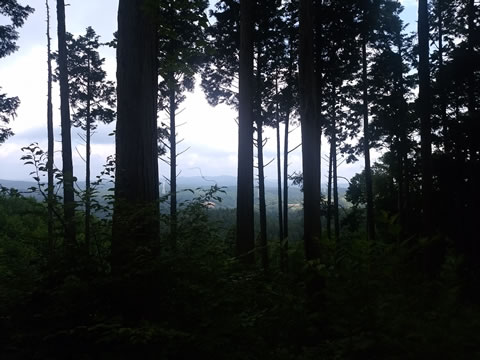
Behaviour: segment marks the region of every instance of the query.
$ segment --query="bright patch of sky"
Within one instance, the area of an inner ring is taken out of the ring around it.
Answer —
[[[18,96],[22,102],[16,117],[11,126],[16,135],[0,146],[0,179],[21,180],[29,180],[31,168],[24,166],[20,158],[22,154],[21,148],[37,141],[43,149],[47,149],[46,128],[47,59],[46,54],[46,12],[43,0],[19,0],[23,4],[29,4],[35,7],[35,13],[31,15],[20,32],[19,49],[16,53],[0,60],[0,84],[2,91],[11,96]],[[186,123],[178,128],[179,139],[184,139],[177,150],[190,149],[178,158],[178,172],[183,176],[196,176],[202,174],[207,176],[231,175],[236,177],[238,136],[236,122],[237,112],[224,105],[212,107],[208,104],[198,85],[181,106],[185,109],[178,117],[178,124]],[[70,0],[66,10],[67,30],[75,35],[83,34],[87,26],[92,26],[104,42],[110,41],[116,28],[118,0]],[[108,156],[114,153],[114,138],[108,135],[114,130],[114,125],[99,125],[92,139],[92,173],[94,177],[99,174]],[[72,127],[74,174],[82,181],[84,177],[85,165],[80,155],[85,153],[84,143],[78,135],[82,130]],[[60,143],[60,121],[58,84],[54,84],[54,124],[56,131],[56,166],[61,168]],[[114,49],[103,47],[100,54],[106,59],[105,68],[110,79],[114,80],[116,68]],[[264,137],[269,138],[265,150],[265,164],[276,156],[276,135],[274,129],[266,129]],[[403,0],[405,22],[410,24],[410,31],[414,30],[416,18],[416,0]],[[363,169],[363,163],[361,158],[356,164],[342,164],[338,171],[340,176],[349,178]],[[301,170],[301,147],[289,155],[290,173]],[[56,1],[50,1],[52,47],[56,50]],[[300,144],[300,128],[290,134],[291,149]],[[276,162],[272,162],[266,169],[266,177],[271,180],[276,179]],[[168,166],[160,160],[160,173],[168,177],[169,171]],[[327,140],[322,140],[322,154],[328,155]],[[325,175],[328,165],[324,160],[322,170]],[[166,119],[166,114],[160,114],[160,120]],[[379,156],[375,152],[373,161]]]

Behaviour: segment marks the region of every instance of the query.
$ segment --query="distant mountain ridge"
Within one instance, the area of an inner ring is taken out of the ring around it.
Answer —
[[[222,175],[220,176],[203,176],[181,177],[177,178],[177,186],[183,189],[190,188],[196,188],[201,187],[203,188],[212,186],[216,184],[220,187],[237,187],[237,181],[235,176]],[[36,182],[32,181],[16,180],[8,180],[0,179],[0,186],[8,188],[14,188],[20,191],[27,191],[29,188],[37,186]],[[277,188],[277,179],[267,179],[265,181],[265,186],[268,188]],[[347,184],[338,183],[339,189],[346,189],[348,188]],[[84,188],[85,181],[78,181],[77,184],[80,188]],[[323,184],[322,188],[326,190],[326,184]],[[164,179],[159,186],[163,186]],[[166,188],[168,189],[168,183],[165,184]],[[290,186],[294,188],[299,188],[295,186]],[[108,187],[112,186],[108,183]]]

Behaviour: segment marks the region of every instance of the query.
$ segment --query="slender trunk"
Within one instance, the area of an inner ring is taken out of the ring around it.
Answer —
[[[280,264],[280,268],[282,272],[284,269],[284,261],[282,245],[284,236],[283,235],[283,217],[282,210],[283,212],[282,199],[282,183],[281,174],[282,170],[281,165],[281,155],[280,132],[280,109],[279,104],[277,99],[276,104],[276,117],[277,115],[276,124],[276,132],[277,154],[277,192],[278,212],[279,234]],[[276,74],[275,85],[276,87],[275,94],[278,98],[278,73]]]
[[[269,264],[268,252],[267,231],[266,206],[265,195],[265,179],[264,170],[263,147],[263,129],[261,115],[257,113],[257,120],[256,118],[257,128],[257,138],[258,160],[258,170],[259,192],[259,204],[260,226],[260,240],[261,254],[262,266],[264,270],[268,270]]]
[[[337,140],[336,117],[336,87],[333,83],[332,100],[332,121],[331,142],[330,157],[332,174],[333,190],[333,208],[334,224],[335,240],[338,244],[340,231],[339,218],[338,188],[337,165],[337,146],[336,144]]]
[[[284,266],[283,265],[284,261],[283,256],[282,245],[284,237],[284,232],[283,217],[282,210],[283,212],[282,197],[282,180],[281,175],[282,171],[281,160],[281,155],[280,132],[280,122],[277,118],[276,129],[277,151],[277,189],[278,213],[279,231],[280,253],[281,258],[280,261],[281,262],[280,267],[283,271]]]
[[[284,237],[283,242],[283,246],[281,250],[282,253],[283,263],[282,269],[286,271],[288,267],[288,238],[289,234],[288,217],[288,192],[289,188],[288,179],[288,155],[289,123],[289,112],[287,111],[285,122],[284,146],[283,177],[284,182],[283,189],[283,219],[284,223],[283,235]]]
[[[447,101],[445,89],[443,55],[444,51],[443,42],[443,8],[442,10],[443,0],[438,0],[437,4],[438,38],[438,46],[439,68],[439,82],[440,102],[441,122],[443,129],[444,150],[448,155],[451,151],[449,135],[449,129],[447,119]]]
[[[76,244],[75,217],[74,185],[71,137],[71,128],[69,102],[68,70],[67,65],[66,33],[65,16],[65,7],[64,0],[57,0],[58,45],[59,80],[60,84],[61,110],[61,126],[63,174],[64,206],[65,233],[64,236],[64,245],[68,261],[73,260],[74,254],[74,248]]]
[[[337,162],[336,145],[336,130],[334,122],[332,137],[332,147],[333,151],[332,164],[333,175],[332,173],[333,187],[333,199],[334,197],[333,206],[334,221],[335,241],[338,243],[340,239],[340,234],[339,211],[338,185],[337,167],[338,168]]]
[[[321,237],[320,184],[320,149],[321,127],[317,116],[316,105],[317,98],[314,67],[313,16],[312,0],[300,0],[300,24],[299,28],[300,36],[299,59],[299,84],[302,139],[302,154],[304,197],[304,232],[305,256],[308,261],[319,257],[319,242]]]
[[[172,83],[169,96],[169,104],[170,126],[170,193],[171,197],[170,202],[170,228],[171,244],[174,249],[176,247],[177,227],[177,187],[176,158],[177,156],[176,151],[176,129],[175,118],[176,110],[175,91],[173,83],[173,75],[172,78]]]
[[[239,130],[238,153],[237,198],[236,253],[240,260],[247,264],[254,264],[254,235],[253,186],[253,38],[254,26],[253,15],[255,7],[254,0],[240,0],[240,44],[239,93]]]
[[[159,193],[158,168],[157,119],[157,91],[158,87],[157,62],[157,25],[155,21],[155,14],[146,11],[145,0],[120,0],[118,16],[117,75],[117,100],[116,150],[115,197],[113,221],[112,256],[112,270],[121,274],[135,263],[137,248],[149,248],[155,251],[158,247],[159,227],[158,207]]]
[[[88,78],[87,83],[87,96],[86,113],[86,145],[86,185],[85,192],[86,190],[85,213],[85,235],[86,249],[88,255],[90,251],[90,229],[91,207],[91,186],[90,181],[91,173],[90,175],[91,155],[91,89],[90,78]],[[90,74],[90,60],[88,57],[88,71]]]
[[[362,41],[362,71],[363,93],[363,110],[364,142],[363,146],[364,148],[365,170],[366,196],[367,206],[367,238],[373,242],[375,239],[375,233],[374,210],[373,198],[372,179],[370,160],[370,145],[369,124],[368,119],[369,115],[368,102],[368,88],[367,65],[367,41],[364,34]]]
[[[422,171],[422,192],[423,230],[426,235],[431,235],[432,231],[432,169],[431,158],[432,154],[431,145],[430,103],[430,80],[429,57],[429,35],[428,12],[428,0],[419,0],[418,17],[418,33],[419,55],[419,66],[418,70],[419,76],[419,93],[418,97],[420,121],[421,149]]]
[[[470,60],[468,82],[467,96],[468,118],[469,124],[467,128],[468,132],[470,156],[470,161],[474,161],[479,157],[475,150],[478,144],[476,133],[474,133],[478,128],[474,122],[479,120],[475,118],[476,112],[476,100],[475,96],[476,86],[476,79],[474,65],[472,59],[476,58],[475,50],[474,45],[475,47],[475,0],[469,0],[467,6],[468,36],[467,40],[468,46],[468,51]]]
[[[403,155],[401,140],[400,140],[398,145],[394,147],[398,148],[394,151],[397,163],[398,163],[398,169],[395,171],[398,184],[397,203],[398,213],[399,217],[400,229],[397,240],[403,239],[405,234],[405,220],[406,215],[404,210],[404,188],[405,184],[404,171]]]
[[[330,138],[329,164],[328,176],[327,195],[327,211],[326,215],[327,225],[327,235],[328,239],[331,239],[331,228],[332,208],[332,175],[333,177],[332,165],[333,161],[332,161],[334,154],[334,145]]]
[[[48,141],[47,164],[48,190],[48,224],[49,252],[52,253],[54,245],[54,223],[53,219],[54,195],[54,174],[53,170],[54,158],[54,143],[53,120],[52,91],[52,73],[51,50],[50,23],[50,9],[48,0],[46,0],[47,22],[47,56],[48,76],[47,85],[48,89],[47,96],[47,133]]]
[[[407,214],[409,207],[409,188],[408,165],[408,128],[408,106],[405,97],[406,91],[404,82],[402,68],[403,70],[403,45],[401,41],[401,36],[399,36],[399,41],[398,45],[400,62],[399,67],[400,71],[398,85],[399,89],[400,107],[399,116],[400,120],[399,125],[399,154],[398,158],[399,164],[399,208],[400,221],[401,229],[400,234],[403,239],[409,232],[409,223]]]

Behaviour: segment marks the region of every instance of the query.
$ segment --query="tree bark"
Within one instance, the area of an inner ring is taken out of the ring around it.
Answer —
[[[47,206],[48,208],[48,234],[49,252],[52,253],[54,245],[54,223],[53,219],[54,195],[54,174],[53,170],[54,158],[54,142],[53,119],[52,90],[52,79],[53,75],[52,72],[51,49],[50,24],[50,9],[48,0],[45,1],[47,14],[47,65],[48,69],[47,86],[47,135],[48,141],[47,164],[47,170],[48,188],[47,192],[48,202]]]
[[[299,59],[299,76],[300,110],[302,137],[302,154],[304,197],[304,235],[305,255],[307,260],[319,258],[319,242],[321,237],[320,184],[320,150],[321,128],[317,114],[316,108],[317,94],[316,90],[314,65],[313,12],[312,0],[300,0],[299,28],[300,36]]]
[[[237,196],[236,252],[238,257],[243,263],[250,264],[254,264],[254,232],[253,189],[253,93],[253,41],[254,23],[253,19],[254,5],[254,0],[240,0],[240,58],[239,81],[239,130],[238,153]]]
[[[91,121],[91,95],[90,72],[90,58],[88,58],[88,69],[87,92],[86,117],[86,180],[85,178],[86,183],[85,192],[86,190],[85,213],[85,235],[86,249],[88,255],[90,251],[90,237],[91,239],[90,231],[91,209],[91,186],[90,181],[91,173]]]
[[[362,38],[362,71],[363,93],[363,110],[364,142],[363,146],[364,148],[365,172],[366,193],[367,209],[367,238],[373,242],[375,239],[375,233],[374,210],[373,198],[372,179],[370,160],[370,146],[369,123],[368,119],[369,115],[368,102],[368,87],[367,64],[367,42],[365,33]]]
[[[438,32],[438,38],[439,76],[440,105],[441,118],[443,141],[444,139],[444,150],[447,154],[451,153],[449,130],[447,119],[447,101],[445,89],[443,54],[444,54],[443,37],[443,7],[442,9],[443,1],[439,0],[437,2],[437,10]]]
[[[476,299],[480,299],[480,282],[478,279],[478,265],[480,261],[480,245],[478,241],[478,228],[476,222],[478,218],[476,209],[480,200],[480,191],[478,187],[479,182],[480,164],[480,151],[479,142],[477,137],[480,130],[479,122],[480,118],[477,106],[477,101],[476,92],[478,88],[477,80],[478,76],[475,71],[476,65],[473,60],[479,56],[475,52],[476,37],[475,19],[478,19],[474,0],[468,0],[467,9],[468,34],[467,41],[469,60],[469,72],[467,86],[467,95],[468,121],[467,128],[468,150],[469,156],[467,162],[467,169],[468,182],[466,187],[468,192],[466,203],[464,209],[467,222],[467,238],[466,257],[468,276],[468,280],[472,298]]]
[[[327,211],[326,215],[327,227],[327,235],[328,239],[331,239],[331,230],[332,208],[332,181],[333,173],[332,168],[334,149],[334,145],[330,138],[329,166],[328,172],[327,195]]]
[[[332,147],[333,151],[332,164],[333,175],[332,173],[333,187],[333,197],[334,199],[333,204],[334,226],[335,240],[337,244],[340,239],[340,233],[339,210],[338,184],[337,168],[338,169],[337,161],[336,146],[337,139],[336,138],[336,131],[335,124],[334,122],[332,137]]]
[[[430,79],[429,56],[429,34],[428,11],[428,0],[419,0],[418,17],[418,35],[419,57],[419,66],[418,70],[419,78],[419,86],[418,105],[420,121],[421,149],[422,177],[422,204],[423,230],[426,235],[431,235],[432,231],[432,168],[431,159],[432,155],[431,144],[430,98]]]
[[[277,193],[278,211],[279,233],[280,255],[281,259],[280,260],[280,267],[283,271],[283,253],[282,244],[284,240],[284,232],[283,216],[282,211],[283,213],[282,194],[282,177],[281,153],[280,134],[280,121],[281,120],[277,119],[276,128],[277,153]]]
[[[61,125],[62,151],[64,207],[65,232],[64,237],[64,245],[68,262],[73,260],[76,243],[75,216],[74,182],[73,171],[71,136],[71,127],[69,103],[68,69],[67,64],[66,33],[65,16],[65,7],[64,0],[57,0],[57,20],[58,26],[57,30],[58,36],[58,53],[60,92],[61,104]]]
[[[257,139],[258,161],[258,171],[259,193],[259,204],[260,226],[260,238],[261,256],[262,266],[265,271],[269,268],[268,248],[267,235],[266,201],[265,200],[265,180],[264,169],[263,146],[263,129],[261,115],[257,113],[256,125],[257,123]]]
[[[176,248],[177,228],[177,175],[176,170],[177,164],[176,160],[177,156],[176,149],[176,121],[175,117],[176,113],[176,107],[174,83],[173,74],[171,77],[171,87],[169,97],[170,132],[170,197],[170,228],[171,244],[172,248]]]
[[[339,208],[338,194],[337,157],[337,140],[336,117],[336,87],[333,83],[332,96],[332,118],[331,147],[331,166],[332,170],[333,194],[333,206],[334,228],[335,240],[337,244],[340,237]]]
[[[282,264],[282,268],[285,272],[288,268],[288,245],[289,227],[288,221],[289,217],[288,210],[288,200],[289,196],[288,192],[289,188],[288,179],[288,157],[289,151],[288,147],[289,141],[289,110],[287,110],[285,121],[284,147],[283,176],[284,185],[283,186],[283,222],[284,226],[283,233],[284,238],[283,241],[283,246],[281,249]]]
[[[159,195],[157,129],[157,88],[158,84],[157,65],[157,27],[154,20],[154,14],[146,13],[145,0],[120,0],[118,16],[117,77],[117,115],[116,138],[116,167],[115,198],[113,219],[112,266],[114,271],[121,272],[135,260],[135,249],[147,247],[151,248],[158,243],[159,230],[158,205]]]

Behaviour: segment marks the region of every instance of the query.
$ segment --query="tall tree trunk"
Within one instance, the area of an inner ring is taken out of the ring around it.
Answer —
[[[444,143],[444,150],[448,155],[451,151],[449,129],[447,119],[447,101],[445,89],[445,78],[443,58],[444,51],[443,40],[443,0],[438,0],[437,3],[438,38],[438,46],[439,68],[439,82],[440,100],[440,104],[441,120]]]
[[[172,248],[176,248],[177,228],[177,178],[176,167],[177,169],[176,160],[177,156],[176,149],[176,124],[175,120],[176,110],[175,91],[173,83],[173,75],[172,78],[172,83],[169,96],[169,104],[170,126],[170,197],[170,228],[171,244]]]
[[[338,185],[338,180],[337,171],[338,167],[337,163],[336,144],[337,141],[335,123],[334,124],[332,136],[332,147],[333,151],[332,164],[333,175],[332,173],[333,189],[333,199],[334,197],[333,205],[334,225],[335,241],[338,243],[340,239],[340,231],[339,212],[339,208]]]
[[[470,161],[473,162],[478,158],[478,154],[475,149],[478,148],[478,140],[475,131],[479,130],[478,124],[474,123],[480,119],[476,119],[476,109],[477,107],[475,94],[476,88],[476,79],[474,65],[473,61],[476,57],[475,50],[475,20],[476,16],[475,11],[475,0],[468,0],[467,9],[468,35],[467,42],[469,58],[470,58],[467,95],[468,119],[469,124],[467,128],[468,132],[470,156]]]
[[[287,110],[285,121],[284,147],[283,176],[283,219],[284,223],[283,236],[284,234],[283,245],[281,252],[283,261],[282,262],[282,268],[285,272],[288,267],[288,245],[289,227],[288,221],[289,217],[288,210],[288,200],[289,196],[288,192],[289,188],[288,179],[288,159],[289,151],[288,147],[289,141],[289,110]]]
[[[478,264],[480,263],[480,245],[478,239],[478,228],[476,222],[478,218],[476,209],[480,200],[479,180],[480,166],[480,151],[479,142],[477,137],[480,130],[480,118],[477,106],[477,100],[475,92],[479,90],[477,82],[478,75],[475,71],[475,67],[478,67],[478,63],[475,64],[473,59],[478,58],[478,54],[475,53],[475,41],[478,46],[478,32],[475,39],[477,30],[475,24],[475,20],[479,18],[476,12],[474,0],[468,0],[467,9],[468,33],[467,43],[470,62],[467,89],[468,124],[467,127],[468,150],[469,156],[467,163],[467,173],[468,179],[467,188],[468,194],[465,207],[464,208],[465,214],[464,218],[467,219],[467,249],[466,258],[470,289],[472,298],[480,300],[480,282],[479,278],[480,268]]]
[[[338,190],[337,161],[337,140],[336,117],[336,87],[333,83],[332,100],[332,118],[331,147],[331,151],[330,149],[332,175],[333,189],[333,206],[334,226],[335,240],[337,244],[339,240],[340,229],[339,220],[339,213]]]
[[[284,268],[284,264],[282,244],[284,240],[284,231],[283,216],[282,211],[283,213],[282,196],[282,180],[281,176],[282,171],[281,158],[280,130],[280,121],[281,120],[277,119],[276,128],[277,153],[277,191],[278,213],[279,232],[280,254],[280,267],[282,271]]]
[[[312,0],[300,0],[299,30],[300,34],[299,59],[299,81],[301,125],[302,135],[302,154],[304,197],[304,238],[306,259],[311,260],[319,257],[319,242],[321,237],[320,184],[320,150],[321,128],[317,115],[316,106],[317,96],[314,66],[313,11]]]
[[[257,130],[257,138],[258,160],[258,170],[259,192],[259,204],[260,226],[260,241],[262,266],[264,270],[268,270],[269,264],[268,252],[267,231],[266,205],[265,196],[265,180],[264,169],[263,146],[263,129],[261,115],[257,114],[256,118]]]
[[[403,45],[401,39],[397,45],[399,49],[399,69],[400,69],[398,85],[399,97],[401,102],[399,114],[400,121],[399,126],[399,154],[398,158],[399,166],[399,210],[401,230],[400,233],[403,239],[409,232],[409,222],[408,217],[409,199],[408,154],[409,150],[408,139],[408,106],[405,97],[406,91],[403,77],[403,73],[401,70],[403,67]]]
[[[419,76],[419,85],[418,106],[420,118],[421,151],[422,173],[422,190],[423,230],[426,235],[431,235],[432,231],[432,168],[431,159],[432,155],[431,144],[430,102],[430,80],[429,57],[429,35],[428,12],[428,0],[419,0],[418,17],[418,35],[419,57],[419,66],[418,70]]]
[[[327,211],[326,215],[327,225],[327,235],[328,239],[331,239],[331,230],[332,208],[332,181],[333,173],[332,168],[334,152],[335,152],[333,143],[330,138],[329,164],[328,174],[327,193]]]
[[[64,218],[65,224],[64,245],[68,261],[73,260],[74,254],[74,249],[76,244],[75,217],[74,185],[71,136],[71,128],[69,102],[68,70],[67,65],[66,33],[65,16],[65,7],[64,0],[57,0],[58,46],[59,80],[60,84],[61,110],[61,126],[63,174],[64,206]]]
[[[88,255],[90,251],[90,237],[91,239],[90,231],[91,209],[91,186],[90,182],[91,174],[91,131],[91,92],[90,75],[89,76],[87,82],[87,93],[86,116],[86,180],[85,178],[86,183],[85,192],[86,190],[85,213],[85,235],[86,249]],[[90,58],[88,58],[88,73],[90,74]]]
[[[115,197],[113,221],[112,258],[113,270],[120,273],[135,260],[135,250],[139,247],[152,247],[158,243],[159,230],[158,205],[159,195],[157,129],[157,27],[155,23],[155,14],[148,14],[145,0],[120,0],[118,16],[117,77],[117,114],[116,137],[116,168]]]
[[[47,86],[48,90],[47,95],[47,133],[48,141],[47,164],[47,168],[48,188],[47,192],[48,200],[48,224],[49,252],[52,253],[54,245],[54,223],[53,219],[54,195],[54,174],[53,170],[54,158],[54,142],[53,119],[52,92],[52,72],[51,49],[50,24],[50,9],[48,0],[45,1],[47,14],[47,59],[48,73]]]
[[[369,123],[368,119],[369,115],[368,96],[368,87],[367,64],[367,42],[365,33],[362,38],[362,71],[363,93],[363,110],[364,142],[363,146],[364,148],[365,172],[367,211],[367,238],[374,242],[375,238],[374,206],[373,201],[372,177],[370,161],[370,144]]]
[[[281,154],[280,131],[280,108],[278,100],[276,102],[276,126],[277,164],[277,191],[278,213],[279,232],[280,266],[281,271],[284,271],[284,259],[283,248],[282,244],[284,239],[283,230],[283,217],[282,210],[283,212],[282,199],[282,180],[281,175],[282,171],[281,160]],[[275,94],[278,98],[278,74],[277,72],[275,82]]]
[[[238,153],[237,194],[237,216],[236,239],[236,249],[237,255],[241,261],[247,264],[254,264],[254,246],[253,175],[253,79],[253,37],[254,27],[253,14],[255,9],[254,0],[240,0],[240,44],[239,93],[239,130]]]

